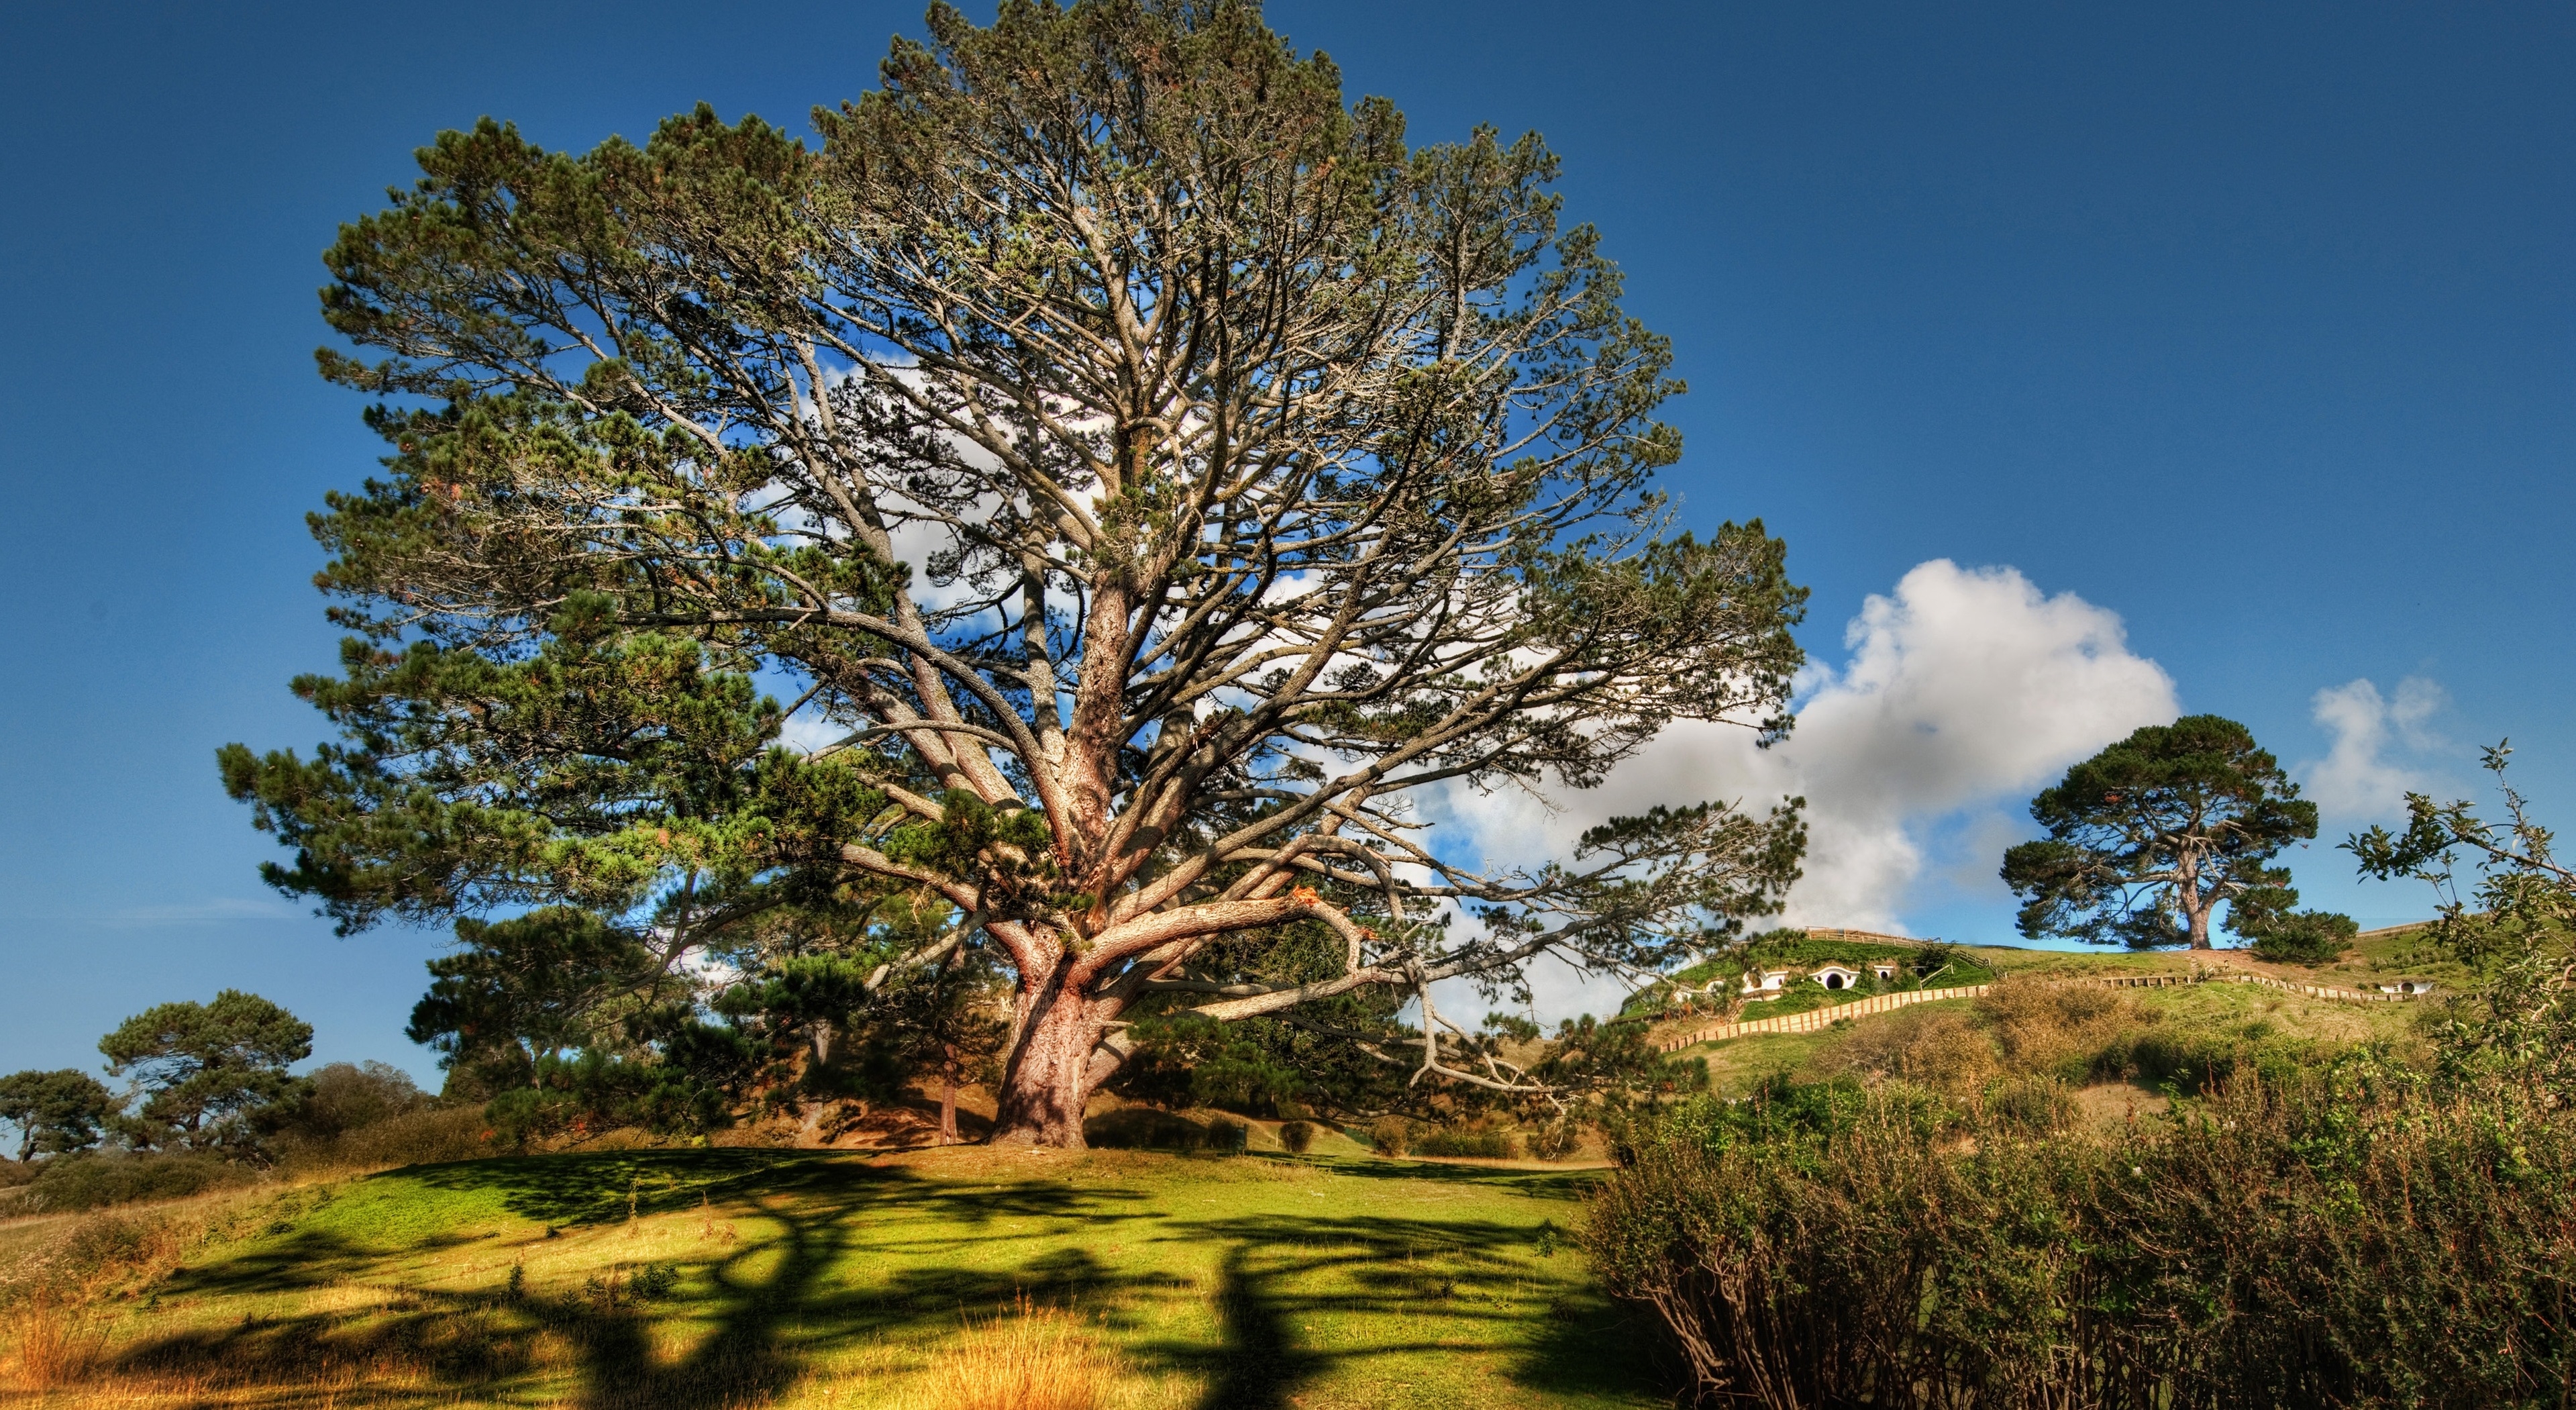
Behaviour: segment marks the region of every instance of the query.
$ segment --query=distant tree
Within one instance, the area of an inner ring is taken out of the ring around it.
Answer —
[[[2243,725],[2212,714],[2146,727],[2069,769],[2062,782],[2035,797],[2030,812],[2049,835],[2008,849],[2000,873],[2023,900],[2018,927],[2025,936],[2057,935],[2144,948],[2175,944],[2209,950],[2213,914],[2222,903],[2251,892],[2287,886],[2289,872],[2268,864],[2282,848],[2317,835],[2317,811]]]
[[[1424,830],[1434,791],[1594,784],[1677,719],[1783,731],[1803,594],[1759,521],[1674,533],[1653,478],[1681,452],[1656,408],[1676,390],[1668,344],[1629,315],[1596,231],[1562,221],[1555,158],[1535,135],[1410,147],[1391,104],[1344,100],[1339,72],[1228,0],[1005,4],[989,28],[937,6],[928,43],[898,42],[877,91],[816,115],[820,144],[704,109],[579,155],[544,151],[496,121],[440,136],[390,209],[343,227],[323,313],[352,349],[324,353],[324,374],[371,397],[390,472],[316,517],[336,619],[356,630],[339,677],[297,683],[343,735],[311,758],[225,749],[224,782],[295,854],[270,876],[348,925],[562,902],[600,909],[679,957],[751,909],[859,885],[929,888],[992,945],[1015,990],[997,1137],[1078,1147],[1085,1104],[1130,1055],[1131,1011],[1162,994],[1219,1023],[1269,1017],[1365,989],[1395,993],[1424,1015],[1413,1071],[1422,1082],[1494,1083],[1432,1001],[1452,978],[1516,993],[1541,956],[1631,976],[1685,963],[1748,916],[1776,911],[1805,845],[1797,803],[1720,799],[1603,821],[1552,865],[1488,869]],[[1225,937],[1285,927],[1329,941],[1331,970],[1313,979],[1232,967]],[[798,712],[836,732],[811,755],[771,747]],[[758,696],[754,679],[789,682],[791,707]]]
[[[430,1101],[408,1074],[382,1061],[370,1060],[360,1064],[337,1062],[320,1067],[303,1079],[299,1099],[295,1101],[284,1125],[295,1134],[326,1141],[417,1109]]]
[[[240,1134],[237,1119],[296,1093],[297,1085],[287,1068],[310,1055],[313,1028],[283,1008],[255,994],[226,989],[210,1003],[180,1002],[160,1005],[128,1020],[99,1042],[112,1074],[129,1077],[144,1100],[133,1115],[131,1133],[150,1145],[174,1138],[188,1146],[219,1145]]]
[[[64,1154],[96,1145],[122,1103],[96,1079],[74,1068],[48,1071],[28,1070],[0,1077],[0,1122],[17,1127],[20,1137],[17,1159],[22,1163],[39,1154]]]

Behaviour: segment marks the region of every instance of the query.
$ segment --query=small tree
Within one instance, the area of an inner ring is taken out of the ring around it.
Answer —
[[[98,1144],[109,1122],[122,1109],[122,1103],[96,1079],[76,1069],[48,1071],[28,1070],[0,1077],[0,1122],[17,1127],[20,1135],[17,1159],[22,1163],[39,1154],[54,1155],[81,1150]]]
[[[286,1131],[306,1139],[327,1141],[421,1108],[431,1100],[406,1073],[381,1061],[369,1060],[361,1064],[331,1063],[316,1070],[302,1081],[302,1093],[287,1120]]]
[[[218,1145],[238,1135],[238,1119],[292,1094],[297,1085],[286,1069],[310,1055],[313,1028],[283,1008],[255,994],[226,989],[210,1003],[180,1002],[160,1005],[125,1022],[99,1042],[113,1075],[128,1076],[143,1099],[134,1116],[132,1132],[144,1144],[158,1144],[174,1135],[189,1147]]]
[[[2262,889],[2286,887],[2289,873],[2268,863],[2284,846],[2316,836],[2317,811],[2243,725],[2210,714],[2142,729],[2069,769],[2062,782],[2035,797],[2030,812],[2049,835],[2007,850],[2001,877],[2024,901],[2018,924],[2024,936],[2059,935],[2144,948],[2175,944],[2210,950],[2212,918],[2220,904]]]
[[[2532,818],[2527,799],[2505,779],[2511,748],[2502,742],[2484,752],[2483,764],[2495,777],[2505,811],[2502,822],[2488,822],[2466,800],[2438,804],[2426,795],[2408,794],[2409,822],[2402,834],[2378,826],[2344,841],[2365,876],[2377,879],[2414,878],[2431,884],[2439,907],[2431,936],[2483,976],[2475,994],[2440,1028],[2445,1075],[2464,1080],[2495,1080],[2542,1087],[2557,1102],[2576,1098],[2576,869],[2555,857],[2553,831]]]
[[[1409,1081],[1493,1083],[1434,1000],[1448,979],[1513,993],[1541,954],[1634,976],[1673,966],[1780,902],[1805,843],[1795,800],[1749,810],[1723,799],[1604,822],[1558,864],[1496,869],[1425,833],[1425,790],[1594,784],[1676,718],[1783,731],[1802,595],[1760,522],[1673,534],[1650,480],[1678,457],[1667,344],[1628,315],[1595,231],[1561,222],[1554,158],[1535,135],[1410,148],[1391,104],[1343,101],[1339,73],[1226,0],[1084,0],[1067,7],[1007,4],[989,29],[935,6],[931,44],[896,43],[877,92],[817,116],[819,151],[756,119],[672,118],[648,143],[550,154],[496,122],[440,137],[391,209],[343,228],[323,305],[331,326],[375,362],[326,351],[325,375],[375,397],[392,473],[317,518],[349,643],[342,677],[298,682],[345,736],[310,760],[225,749],[224,781],[297,855],[269,875],[358,928],[377,919],[570,901],[636,920],[668,958],[711,943],[748,910],[857,887],[927,889],[992,946],[1014,989],[997,1136],[1079,1146],[1084,1104],[1127,1058],[1129,1011],[1163,994],[1220,1023],[1279,1015],[1362,989],[1402,993],[1422,1014]],[[1238,968],[1226,936],[1292,930],[1330,954],[1327,970]],[[836,731],[813,755],[768,747],[797,714]],[[754,675],[793,682],[788,708],[757,696]]]
[[[644,938],[590,911],[570,906],[548,906],[496,923],[467,918],[455,922],[458,952],[428,961],[432,984],[411,1015],[406,1036],[437,1051],[448,1068],[477,1079],[488,1089],[534,1083],[541,1063],[615,1035],[618,1022],[649,1008],[654,1000],[682,997],[686,990],[667,973]]]
[[[2282,885],[2247,889],[2230,900],[2226,924],[2231,931],[2251,942],[2254,955],[2267,961],[2315,966],[2336,961],[2358,934],[2358,924],[2345,914],[2297,910],[2298,891]]]

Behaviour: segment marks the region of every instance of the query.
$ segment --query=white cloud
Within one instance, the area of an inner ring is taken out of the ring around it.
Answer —
[[[2361,679],[2319,690],[2312,699],[2312,716],[2334,739],[2326,757],[2299,765],[2295,770],[2307,794],[2329,816],[2359,819],[2385,818],[2402,811],[2404,793],[2428,791],[2433,783],[2424,772],[2390,757],[2395,752],[2420,753],[2441,748],[2441,742],[2425,726],[2448,702],[2439,684],[2414,676],[2399,682],[2392,697],[2384,697],[2372,681]]]
[[[785,721],[781,731],[780,742],[795,752],[809,755],[839,742],[851,733],[852,725],[824,718],[810,707]]]
[[[1493,864],[1562,855],[1583,827],[1601,818],[1716,797],[1758,810],[1786,793],[1806,797],[1812,839],[1805,877],[1789,897],[1788,922],[1903,931],[1902,907],[1920,880],[1996,887],[1992,874],[2024,800],[2069,765],[2143,725],[2170,721],[2179,714],[2175,685],[2158,664],[2129,651],[2119,616],[2068,593],[2048,597],[2012,567],[1967,569],[1936,559],[1908,571],[1889,596],[1871,595],[1845,630],[1846,660],[1838,667],[1812,663],[1799,681],[1799,724],[1786,743],[1758,751],[1745,730],[1709,724],[1676,725],[1595,790],[1540,799],[1455,793],[1425,811],[1467,833]],[[1542,1016],[1601,1005],[1597,988],[1539,975]]]
[[[1890,597],[1871,596],[1845,633],[1851,657],[1839,672],[1817,667],[1793,738],[1774,753],[1810,801],[1813,838],[1807,878],[1791,896],[1791,920],[1898,929],[1898,907],[1925,865],[1922,828],[1968,810],[1990,816],[1970,819],[1964,834],[1981,842],[2001,834],[1994,813],[2019,802],[2074,762],[2143,725],[2169,721],[2179,714],[2173,682],[2156,663],[2129,652],[2119,616],[2068,593],[2049,598],[2013,568],[1965,569],[1939,559],[1910,570]]]

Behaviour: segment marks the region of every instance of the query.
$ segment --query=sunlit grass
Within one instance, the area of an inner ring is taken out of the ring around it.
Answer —
[[[883,1158],[737,1150],[553,1156],[429,1167],[290,1192],[242,1210],[222,1236],[191,1244],[174,1273],[102,1301],[98,1366],[33,1403],[251,1407],[468,1404],[626,1406],[975,1406],[967,1389],[1042,1364],[1066,1367],[1101,1407],[1631,1406],[1656,1404],[1645,1334],[1606,1307],[1567,1240],[1589,1174],[1448,1168],[1359,1157],[1185,1156],[1106,1151],[1069,1155],[956,1148]]]

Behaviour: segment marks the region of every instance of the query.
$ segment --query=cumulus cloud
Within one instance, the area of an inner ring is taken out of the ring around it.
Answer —
[[[2441,742],[2426,726],[2447,704],[2447,694],[2432,680],[2412,676],[2398,683],[2392,696],[2386,696],[2367,678],[2319,690],[2312,698],[2312,716],[2334,741],[2325,757],[2299,765],[2295,771],[2307,795],[2328,815],[2356,819],[2384,818],[2402,812],[2404,794],[2432,790],[2430,775],[2393,755],[2426,753],[2441,748]]]
[[[1798,681],[1798,725],[1786,743],[1760,751],[1745,730],[1706,724],[1676,725],[1594,790],[1549,799],[1450,795],[1434,811],[1438,821],[1458,826],[1492,863],[1562,856],[1575,835],[1593,821],[1650,807],[1722,797],[1758,810],[1784,794],[1806,797],[1812,838],[1805,876],[1789,898],[1788,922],[1903,931],[1904,901],[1924,881],[2000,888],[1992,874],[2024,800],[2071,764],[2143,725],[2171,721],[2179,712],[2174,683],[2158,664],[2129,650],[2118,614],[2066,592],[2050,597],[2011,567],[1971,569],[1936,559],[1908,571],[1889,595],[1871,595],[1847,627],[1841,664],[1812,663]],[[1542,1009],[1598,1005],[1602,993],[1542,977]]]
[[[2170,721],[2180,713],[2172,681],[2157,663],[2128,651],[2121,618],[2068,592],[2048,597],[2013,568],[1964,569],[1939,559],[1908,572],[1890,596],[1871,596],[1845,633],[1849,659],[1839,671],[1818,666],[1801,703],[1799,727],[1773,767],[1792,776],[1810,802],[1813,836],[1808,877],[1791,896],[1792,920],[1897,929],[1899,904],[1925,867],[1924,829],[1945,819],[1971,839],[1994,841],[2008,830],[1994,811],[2025,798],[2069,765],[2143,725]]]

